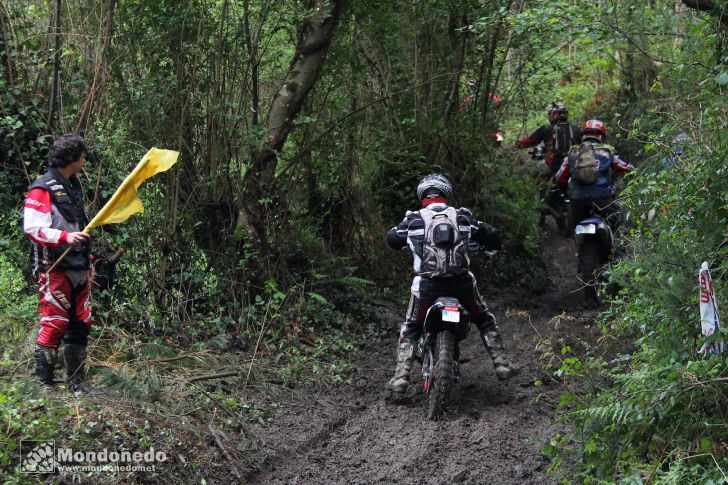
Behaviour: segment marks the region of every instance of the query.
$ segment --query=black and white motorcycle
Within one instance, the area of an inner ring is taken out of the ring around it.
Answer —
[[[451,386],[460,381],[460,359],[459,342],[465,339],[469,332],[471,323],[469,314],[456,298],[440,297],[435,302],[428,310],[425,318],[423,332],[418,345],[417,356],[422,362],[422,368],[424,392],[427,396],[426,416],[430,419],[437,419],[443,412]]]
[[[532,160],[537,168],[538,179],[543,180],[549,178],[548,183],[540,182],[541,187],[538,194],[541,205],[539,225],[543,227],[547,216],[551,216],[557,225],[558,233],[561,237],[570,237],[570,232],[568,226],[568,217],[567,210],[569,201],[565,194],[557,187],[553,179],[553,174],[545,161],[545,146],[541,144],[528,150]]]
[[[578,271],[584,285],[583,289],[584,297],[588,304],[600,304],[598,288],[600,284],[604,284],[607,280],[606,271],[614,254],[614,236],[608,223],[599,216],[595,214],[581,221],[576,225],[574,230],[578,261]]]
[[[460,342],[464,341],[470,331],[471,323],[470,315],[457,298],[451,297],[438,297],[427,311],[423,325],[423,332],[417,347],[417,358],[422,363],[423,389],[427,397],[426,406],[426,414],[428,419],[436,419],[441,416],[445,408],[452,386],[460,381],[460,366],[461,362],[460,353]],[[498,251],[489,251],[472,241],[468,246],[471,253],[480,253],[492,258]]]

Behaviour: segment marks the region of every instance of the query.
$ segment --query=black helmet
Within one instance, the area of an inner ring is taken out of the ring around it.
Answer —
[[[554,114],[555,112],[553,107],[550,107],[547,111],[547,117],[549,121],[553,121],[555,118],[554,119]]]
[[[554,102],[551,109],[549,111],[549,119],[555,121],[568,121],[568,110],[564,103],[558,102]]]
[[[417,192],[418,200],[421,201],[432,196],[438,196],[443,197],[446,199],[450,199],[452,195],[453,191],[451,184],[445,176],[440,174],[431,174],[424,177],[418,185]]]

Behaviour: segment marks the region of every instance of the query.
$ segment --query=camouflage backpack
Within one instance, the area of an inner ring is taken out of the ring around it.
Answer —
[[[577,147],[573,148],[572,152],[575,157],[573,178],[581,185],[591,185],[595,183],[597,178],[598,163],[595,154],[595,144],[584,142]]]

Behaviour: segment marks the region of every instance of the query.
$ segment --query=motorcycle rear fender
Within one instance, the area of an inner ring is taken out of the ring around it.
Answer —
[[[611,256],[614,247],[613,234],[611,228],[607,223],[600,221],[597,225],[596,234],[575,234],[575,241],[577,249],[579,251],[590,238],[597,238],[605,249],[608,256]]]
[[[611,256],[614,249],[614,240],[612,231],[610,226],[604,222],[601,222],[597,227],[597,236],[607,250],[609,256]]]
[[[464,339],[468,334],[470,327],[470,317],[468,312],[460,303],[456,298],[443,298],[437,299],[433,305],[428,309],[423,326],[424,333],[433,335],[444,331],[453,332],[458,340]],[[460,322],[450,322],[442,321],[441,315],[442,309],[446,306],[458,306],[461,315]]]

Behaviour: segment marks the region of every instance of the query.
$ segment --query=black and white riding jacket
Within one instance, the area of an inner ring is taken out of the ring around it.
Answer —
[[[422,264],[425,233],[425,224],[423,218],[419,211],[408,211],[405,217],[399,224],[388,231],[386,239],[389,246],[397,251],[409,245],[414,257],[414,271],[418,274],[422,272]],[[474,241],[490,251],[501,249],[502,245],[496,228],[484,222],[477,220],[467,208],[459,208],[457,212],[458,229],[462,237]],[[435,202],[424,207],[437,212],[445,211],[449,206],[443,202]]]

